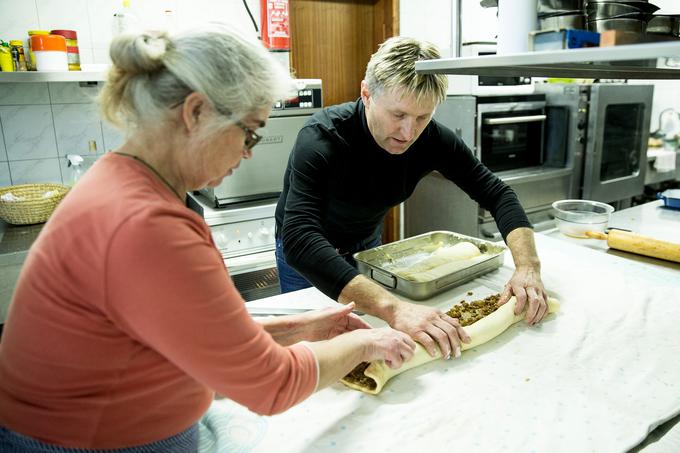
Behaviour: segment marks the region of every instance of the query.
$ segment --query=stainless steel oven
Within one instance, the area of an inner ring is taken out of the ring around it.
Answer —
[[[275,207],[283,185],[283,177],[288,159],[298,133],[310,116],[322,107],[321,80],[298,80],[298,97],[276,103],[265,128],[258,132],[264,137],[255,148],[251,159],[242,161],[240,167],[217,187],[200,191],[189,196],[187,205],[203,216],[210,227],[214,241],[222,255],[231,277],[242,296],[248,301],[279,294],[280,290],[274,250]]]
[[[557,200],[568,198],[573,169],[570,162],[556,162],[551,158],[546,158],[543,143],[544,127],[547,116],[545,110],[545,95],[477,96],[450,96],[437,109],[435,119],[456,132],[484,163],[515,191],[536,231],[554,228],[554,222],[551,217],[551,203]],[[437,172],[433,172],[420,182],[411,198],[404,204],[404,237],[442,229],[493,240],[500,240],[501,236],[490,213],[476,204],[460,189]]]
[[[476,131],[477,157],[491,170],[495,172],[542,166],[543,161],[543,136],[546,117],[545,110],[545,94],[531,94],[529,95],[477,96],[477,122]]]
[[[546,95],[548,117],[546,143],[546,155],[556,161],[572,161],[575,171],[570,191],[571,197],[595,200],[608,203],[621,201],[625,203],[630,198],[643,193],[646,168],[646,154],[653,95],[653,85],[597,84],[589,85],[567,84],[545,84],[537,86],[537,90]]]
[[[278,197],[283,187],[283,177],[290,152],[296,139],[297,133],[311,115],[322,107],[322,85],[320,79],[297,79],[298,96],[275,104],[265,127],[257,132],[264,137],[255,148],[251,159],[242,161],[237,171],[225,179],[221,185],[215,188],[203,189],[202,193],[214,202],[215,206],[229,206],[237,203]]]

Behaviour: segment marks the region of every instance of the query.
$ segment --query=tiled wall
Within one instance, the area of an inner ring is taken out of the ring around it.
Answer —
[[[57,83],[0,83],[0,186],[32,182],[64,182],[68,181],[67,154],[76,154],[98,156],[109,150],[117,148],[123,141],[123,135],[100,119],[94,99],[101,84]],[[89,141],[96,142],[97,155],[92,155],[89,150]]]
[[[27,39],[27,31],[33,29],[72,29],[77,31],[81,62],[85,64],[94,63],[109,63],[108,48],[113,35],[114,13],[122,8],[122,0],[0,0],[0,39]],[[254,28],[241,0],[130,0],[130,10],[135,20],[131,21],[140,28],[163,28],[172,27],[179,30],[209,21],[225,21],[245,33],[255,35]],[[253,15],[259,24],[259,0],[246,0]]]
[[[72,153],[89,155],[88,141],[97,141],[97,156],[122,144],[122,135],[100,119],[93,99],[102,85],[82,86],[78,83],[63,83],[0,83],[0,186],[32,182],[67,182],[69,173],[65,156]],[[81,64],[109,63],[108,48],[113,35],[113,14],[122,7],[122,0],[34,0],[20,1],[0,0],[0,39],[26,39],[28,29],[73,29],[77,31]],[[131,0],[131,12],[135,19],[133,25],[139,28],[172,28],[180,30],[210,21],[227,22],[245,34],[255,35],[254,28],[241,0]],[[259,24],[259,0],[248,0],[251,11]]]

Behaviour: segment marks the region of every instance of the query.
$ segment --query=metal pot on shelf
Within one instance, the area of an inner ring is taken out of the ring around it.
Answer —
[[[585,20],[586,16],[580,11],[567,11],[565,12],[541,15],[538,16],[539,28],[540,30],[561,29],[585,29]]]
[[[629,1],[589,1],[586,8],[588,30],[598,32],[602,32],[611,30],[615,30],[645,34],[647,27],[647,22],[653,17],[653,13],[659,9],[657,6],[641,0]]]
[[[567,11],[571,11],[578,12],[583,10],[584,0],[538,0],[537,5],[538,16],[559,13],[563,13]]]
[[[589,31],[593,31],[601,33],[606,31],[615,30],[645,34],[647,22],[643,20],[632,18],[612,18],[610,19],[606,19],[590,21],[587,24]]]
[[[650,4],[645,2],[638,1],[629,3],[615,2],[611,2],[587,3],[586,12],[589,20],[598,20],[621,17],[636,18],[646,18],[659,9],[656,5]],[[634,17],[638,15],[641,17]]]
[[[680,15],[654,15],[649,21],[647,27],[647,32],[649,33],[680,37]]]

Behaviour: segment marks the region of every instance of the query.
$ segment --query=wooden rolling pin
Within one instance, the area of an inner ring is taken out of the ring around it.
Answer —
[[[590,238],[599,239],[606,239],[609,247],[620,250],[676,262],[680,262],[680,244],[660,240],[621,230],[611,229],[608,234],[604,233],[587,231],[585,234]]]

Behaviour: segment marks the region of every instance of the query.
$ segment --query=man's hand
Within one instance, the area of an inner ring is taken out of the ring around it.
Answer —
[[[547,299],[548,297],[540,276],[540,262],[536,252],[533,231],[528,228],[518,228],[508,233],[507,242],[512,254],[516,269],[510,280],[505,286],[499,301],[499,305],[505,304],[514,294],[517,300],[515,315],[522,313],[528,301],[529,305],[524,318],[528,324],[534,325],[542,320],[548,312]]]
[[[340,294],[339,302],[344,303],[356,301],[358,309],[364,312],[378,317],[389,323],[391,327],[406,333],[421,344],[432,357],[436,356],[438,345],[443,357],[447,358],[460,356],[461,347],[461,341],[468,343],[470,339],[456,319],[452,318],[436,309],[407,302],[398,298],[364,276],[360,275],[349,282]]]
[[[452,355],[458,358],[461,354],[461,341],[469,344],[470,338],[460,325],[457,319],[452,318],[439,310],[410,303],[402,300],[395,304],[393,314],[388,321],[393,328],[407,333],[415,340],[422,344],[431,356],[436,356],[438,346],[444,357],[448,359]]]
[[[531,267],[523,267],[515,270],[514,274],[510,280],[505,286],[498,303],[501,305],[505,303],[514,295],[517,300],[515,311],[516,315],[522,313],[527,302],[529,303],[525,316],[526,322],[530,325],[534,325],[542,320],[548,312],[547,299],[548,297],[540,277],[539,271]]]

